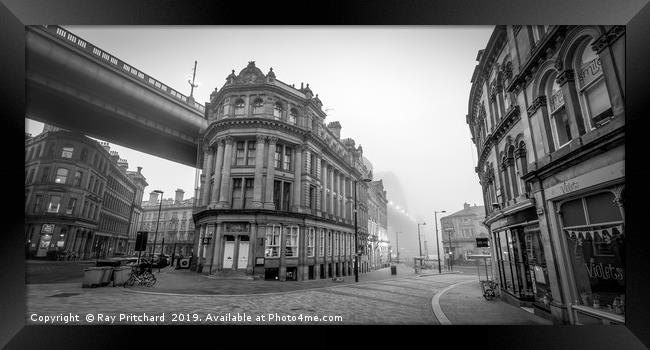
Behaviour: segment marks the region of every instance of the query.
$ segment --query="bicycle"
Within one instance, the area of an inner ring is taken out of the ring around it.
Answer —
[[[126,287],[134,286],[135,284],[142,285],[147,287],[151,287],[155,284],[157,280],[154,274],[149,270],[151,269],[134,267],[132,271],[129,276],[129,279],[125,282],[123,286]]]
[[[480,281],[483,294],[484,298],[489,301],[494,299],[497,295],[498,285],[499,284],[491,280],[487,280],[485,281]]]

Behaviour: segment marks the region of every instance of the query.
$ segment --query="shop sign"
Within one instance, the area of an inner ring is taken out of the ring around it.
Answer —
[[[489,247],[488,238],[476,238],[476,247]]]
[[[586,174],[581,175],[550,187],[545,190],[547,199],[549,199],[567,194],[602,183],[624,177],[624,161],[619,161],[619,162],[592,171]]]
[[[53,224],[43,224],[42,227],[41,233],[52,234],[53,234],[55,225]]]

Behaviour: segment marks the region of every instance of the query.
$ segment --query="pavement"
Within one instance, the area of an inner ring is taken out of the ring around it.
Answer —
[[[330,279],[298,282],[261,281],[216,279],[185,270],[162,269],[157,275],[159,281],[153,289],[115,287],[81,288],[81,282],[67,283],[27,284],[27,324],[284,324],[510,324],[545,324],[546,321],[521,309],[497,300],[488,302],[482,299],[476,275],[458,273],[442,274],[427,271],[416,275],[411,268],[400,265],[397,276],[391,276],[388,268],[360,274],[360,281],[355,284],[353,276],[346,277],[343,282],[334,282]],[[154,321],[151,316],[158,316]]]

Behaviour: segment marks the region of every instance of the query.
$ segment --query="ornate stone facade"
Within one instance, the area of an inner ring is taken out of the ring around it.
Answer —
[[[215,89],[206,108],[206,119],[211,123],[203,135],[201,188],[194,217],[196,228],[195,250],[199,256],[198,267],[202,272],[222,274],[234,273],[263,276],[268,279],[303,280],[349,275],[353,273],[354,249],[354,186],[357,185],[359,246],[364,246],[368,240],[367,226],[361,223],[368,222],[368,184],[361,179],[372,178],[372,171],[363,163],[363,150],[351,139],[341,139],[339,122],[324,123],[326,116],[319,98],[304,84],[297,88],[277,80],[271,68],[266,75],[250,61],[248,66],[236,74],[232,72],[221,89]],[[360,262],[361,273],[369,269],[367,256],[363,255]]]

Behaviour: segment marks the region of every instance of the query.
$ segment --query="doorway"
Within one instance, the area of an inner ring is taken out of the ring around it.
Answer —
[[[237,269],[246,269],[248,264],[248,259],[249,245],[248,236],[240,236],[239,248],[238,253],[238,258]]]
[[[232,269],[234,260],[234,252],[235,246],[234,237],[232,236],[224,236],[225,240],[224,245],[223,264],[223,268],[226,269]]]

